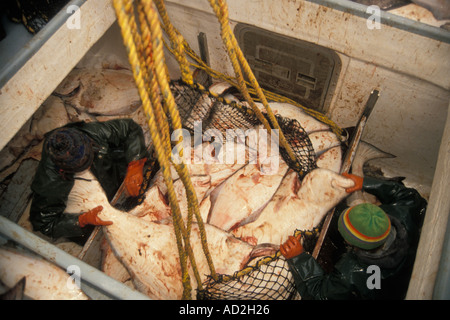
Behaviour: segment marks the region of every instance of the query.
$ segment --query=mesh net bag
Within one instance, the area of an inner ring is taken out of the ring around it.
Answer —
[[[301,298],[296,289],[295,282],[291,273],[287,262],[282,255],[277,254],[273,256],[260,259],[253,265],[237,272],[230,276],[222,276],[216,281],[210,277],[204,284],[204,289],[198,292],[197,298],[203,300],[291,300]],[[297,230],[294,235],[301,234],[305,251],[312,251],[319,233],[319,228],[309,231],[303,231]]]
[[[202,134],[207,135],[208,130],[213,129],[217,130],[224,135],[243,130],[252,129],[261,124],[250,108],[244,105],[239,105],[233,101],[229,103],[220,97],[214,97],[207,91],[202,90],[199,86],[193,88],[179,81],[177,82],[172,82],[171,87],[182,121],[183,127],[194,133],[196,129],[195,122],[201,121]],[[286,151],[280,145],[280,153],[284,161],[303,178],[306,174],[316,167],[315,158],[315,153],[311,142],[306,132],[297,120],[285,118],[276,114],[277,121],[287,141],[293,150],[295,156],[295,160],[291,159]]]
[[[242,275],[237,275],[229,277],[222,277],[215,281],[210,277],[204,284],[206,289],[199,291],[197,298],[203,300],[266,300],[270,299],[277,300],[289,300],[299,298],[291,275],[286,262],[284,258],[274,257],[270,257],[260,260],[260,265],[254,266],[248,274]]]
[[[189,85],[179,81],[171,82],[170,87],[175,98],[175,107],[171,99],[166,107],[173,113],[176,107],[181,117],[183,127],[196,135],[196,121],[202,121],[201,135],[204,139],[208,130],[212,129],[224,134],[230,129],[245,130],[268,124],[256,115],[253,110],[244,105],[230,102],[204,89],[203,85],[193,83],[189,68],[195,66],[184,57],[186,51],[199,65],[200,69],[204,70],[212,77],[226,79],[203,63],[189,47],[180,34],[171,24],[163,2],[158,2],[156,6],[173,48],[173,52],[180,67],[182,77]],[[208,279],[205,284],[207,289],[199,290],[199,299],[290,299],[298,296],[286,260],[277,253],[274,257],[262,258],[246,273],[238,272],[231,276],[223,275],[217,280]],[[129,34],[130,29],[133,37],[125,36],[124,42],[130,52],[138,52],[138,55],[148,55],[144,47],[149,47],[150,42],[155,43],[149,56],[141,60],[129,55],[130,61],[137,74],[134,79],[141,80],[139,76],[143,76],[144,81],[136,81],[139,91],[148,98],[148,92],[144,92],[149,83],[145,78],[152,76],[147,68],[142,68],[142,63],[153,54],[159,67],[164,61],[159,56],[162,37],[155,8],[143,5],[134,10],[126,8],[133,1],[114,1],[119,24],[123,34]],[[280,141],[288,150],[279,147],[280,154],[289,167],[297,172],[300,179],[316,167],[314,150],[307,134],[297,121],[276,116],[276,120],[285,138]],[[245,70],[248,66],[245,62],[245,58],[237,48],[232,35],[225,3],[210,3],[219,19],[222,31],[221,36],[236,73],[242,75],[239,63],[243,64],[244,70],[251,83],[257,83],[252,73]],[[150,109],[149,102],[155,99],[143,99],[146,109]],[[163,91],[168,89],[165,81],[159,81]],[[272,116],[266,117],[268,123],[275,127]],[[152,136],[156,138],[159,147],[160,141],[153,129]],[[149,30],[155,34],[151,38],[146,36]],[[315,118],[325,120],[320,114],[315,113]],[[135,12],[144,13],[136,18]],[[235,281],[230,285],[229,281]]]
[[[203,285],[203,290],[198,291],[197,299],[213,299],[217,300],[232,299],[262,300],[267,299],[295,299],[299,298],[287,261],[279,253],[271,257],[265,257],[253,262],[253,265],[243,270],[238,270],[232,275],[220,275],[218,280],[209,277]],[[201,121],[202,134],[205,135],[209,129],[215,129],[225,135],[229,129],[239,129],[244,130],[254,128],[262,124],[253,114],[252,110],[244,105],[238,105],[234,102],[228,103],[223,98],[214,96],[200,87],[193,88],[181,81],[172,81],[170,86],[182,120],[182,126],[193,134],[196,129],[195,121]],[[298,121],[282,117],[276,116],[279,125],[292,149],[300,166],[300,171],[280,145],[280,154],[288,165],[298,173],[300,179],[316,167],[314,150],[307,134]],[[150,186],[150,181],[157,169],[157,161],[151,156],[146,174],[140,197],[127,200],[121,207],[126,210],[144,201],[145,190]],[[316,229],[312,231],[296,231],[295,235],[301,233],[305,250],[312,252],[319,233]]]

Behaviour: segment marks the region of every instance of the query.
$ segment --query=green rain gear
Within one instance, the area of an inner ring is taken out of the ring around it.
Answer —
[[[109,200],[111,201],[121,184],[126,174],[127,168],[129,162],[147,157],[147,153],[142,128],[131,119],[116,119],[111,121],[87,123],[83,122],[71,123],[65,126],[80,130],[92,139],[94,155],[93,162],[89,170],[95,175],[105,192]],[[74,174],[60,170],[52,161],[43,147],[42,157],[32,184],[33,197],[30,212],[30,218],[33,228],[52,238],[67,237],[83,237],[91,232],[92,228],[87,227],[81,228],[78,223],[79,214],[63,213],[66,207],[68,196],[74,184]],[[98,205],[93,203],[92,208]]]
[[[296,287],[303,299],[401,299],[405,297],[413,265],[421,227],[427,203],[416,190],[409,188],[398,182],[381,180],[369,177],[364,177],[363,190],[376,196],[383,203],[379,206],[391,217],[392,231],[385,244],[379,248],[369,251],[349,246],[347,250],[336,263],[332,272],[326,273],[319,264],[310,254],[305,252],[287,261],[294,276]],[[330,225],[330,228],[338,229],[336,225]]]

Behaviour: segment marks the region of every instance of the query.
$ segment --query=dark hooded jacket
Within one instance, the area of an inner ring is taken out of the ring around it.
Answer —
[[[363,190],[377,196],[381,203],[380,207],[387,213],[391,220],[392,229],[386,243],[379,248],[369,251],[350,246],[347,249],[334,266],[332,272],[326,273],[319,264],[310,254],[305,252],[289,260],[288,263],[293,274],[297,289],[303,299],[401,299],[405,297],[413,265],[421,227],[427,203],[416,190],[406,187],[402,184],[394,181],[385,181],[369,177],[364,177]],[[337,225],[330,228],[337,229]]]
[[[90,169],[101,185],[110,201],[111,201],[126,175],[127,167],[129,162],[147,157],[147,153],[142,128],[131,119],[117,119],[108,121],[87,123],[83,122],[71,123],[65,126],[78,129],[87,135],[93,142],[94,159]],[[33,195],[30,213],[30,218],[33,228],[52,238],[67,237],[82,237],[88,234],[93,229],[88,227],[81,228],[78,223],[78,214],[63,213],[66,207],[68,196],[74,184],[75,174],[63,171],[52,162],[44,147],[41,160],[31,187]],[[93,209],[97,204],[92,204]]]

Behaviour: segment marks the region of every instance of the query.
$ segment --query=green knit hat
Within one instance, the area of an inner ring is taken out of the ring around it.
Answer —
[[[389,218],[385,212],[377,206],[369,203],[363,203],[347,209],[341,213],[338,222],[338,229],[340,233],[347,242],[357,247],[368,250],[378,247],[384,243],[390,232],[391,227],[391,223]]]

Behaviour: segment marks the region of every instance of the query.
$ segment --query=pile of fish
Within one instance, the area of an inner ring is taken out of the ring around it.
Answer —
[[[272,255],[295,229],[308,230],[318,225],[326,213],[347,196],[345,189],[354,183],[338,174],[341,166],[342,152],[340,141],[328,126],[308,115],[300,109],[289,104],[272,102],[270,106],[274,114],[297,120],[307,133],[315,151],[317,167],[301,180],[276,153],[277,170],[269,175],[258,161],[254,162],[255,152],[243,141],[233,143],[232,148],[237,149],[245,145],[245,162],[224,163],[219,159],[217,150],[209,142],[205,142],[186,152],[184,157],[199,203],[200,214],[205,225],[208,244],[217,273],[229,275],[251,264],[262,256]],[[84,212],[98,205],[104,206],[100,218],[114,222],[111,226],[103,227],[107,240],[103,245],[103,272],[122,282],[131,281],[130,285],[154,299],[180,299],[182,294],[181,270],[166,186],[161,172],[157,173],[146,192],[144,202],[128,212],[119,211],[110,205],[98,181],[88,170],[79,175],[85,179],[77,180],[68,200],[66,211],[71,213]],[[151,142],[148,127],[131,71],[123,69],[74,69],[10,143],[0,153],[0,181],[16,170],[21,161],[28,157],[39,158],[44,133],[73,121],[102,121],[123,117],[130,117],[143,127],[147,145]],[[81,291],[68,292],[57,288],[66,288],[68,275],[57,267],[41,259],[7,249],[0,249],[0,279],[6,288],[25,287],[25,296],[35,299],[87,299]],[[191,236],[191,243],[202,280],[206,280],[209,269],[201,247],[198,225],[193,224]],[[182,215],[185,220],[188,210],[185,189],[174,168],[170,169]],[[362,144],[361,157],[355,160],[362,173],[362,166],[365,161],[386,155],[367,145]],[[211,90],[231,100],[238,100],[233,96],[224,92],[230,87],[222,82],[212,86]],[[194,298],[197,284],[192,281]],[[356,201],[360,201],[363,195],[358,193]],[[38,286],[40,282],[49,286]],[[263,105],[256,104],[264,111]]]
[[[131,71],[116,65],[111,68],[75,68],[66,78],[55,91],[23,126],[14,137],[0,152],[0,182],[2,183],[0,193],[6,189],[10,178],[18,169],[23,161],[30,158],[40,160],[42,145],[45,133],[71,122],[84,121],[88,122],[99,121],[104,121],[117,118],[131,118],[143,128],[145,140],[148,145],[151,141],[145,114],[141,106],[140,98]],[[26,298],[37,299],[63,299],[88,298],[80,292],[66,293],[68,274],[56,266],[37,257],[7,249],[0,249],[0,293],[3,299],[10,292],[20,292],[16,288],[24,288]],[[74,251],[79,252],[81,248],[74,242],[61,242],[56,245],[63,248],[68,252]],[[31,226],[27,220],[23,227],[32,232]],[[47,284],[42,286],[36,286],[42,282]]]
[[[292,171],[278,154],[278,171],[266,175],[259,163],[250,161],[253,154],[249,148],[245,148],[245,162],[228,164],[219,161],[216,151],[209,142],[205,142],[185,153],[185,160],[199,203],[199,209],[205,228],[209,248],[217,273],[230,275],[250,264],[257,258],[275,253],[283,242],[298,229],[307,231],[318,225],[327,212],[347,196],[345,189],[354,185],[353,181],[338,174],[342,159],[340,142],[327,126],[311,117],[296,107],[283,103],[270,103],[273,112],[299,121],[310,137],[317,157],[318,168],[310,171],[301,182],[296,172]],[[90,172],[84,172],[81,179],[77,180],[68,200],[66,212],[82,212],[98,205],[104,206],[99,218],[114,222],[109,226],[103,227],[108,242],[104,246],[103,271],[112,277],[124,282],[130,279],[135,288],[154,299],[181,299],[182,292],[181,270],[170,207],[167,201],[167,190],[161,172],[157,173],[145,195],[145,201],[127,213],[110,206],[99,183]],[[210,269],[203,254],[198,226],[194,222],[191,235],[191,242],[200,276],[205,281]],[[172,177],[183,218],[187,216],[187,204],[185,188],[173,167]],[[209,161],[199,161],[198,155],[207,156]],[[192,281],[193,291],[191,296],[195,297],[196,284]],[[241,143],[235,141],[233,148],[238,149]]]

